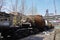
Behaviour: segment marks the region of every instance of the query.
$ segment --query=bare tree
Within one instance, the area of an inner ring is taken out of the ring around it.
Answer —
[[[4,0],[0,0],[0,13],[4,5]]]
[[[11,5],[12,11],[17,12],[18,2],[18,0],[14,0],[16,1],[14,3],[13,0],[11,0]]]

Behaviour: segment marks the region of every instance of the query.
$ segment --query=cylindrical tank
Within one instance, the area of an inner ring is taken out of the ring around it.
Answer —
[[[33,24],[31,25],[34,25],[36,27],[34,28],[42,29],[43,30],[45,26],[45,21],[41,15],[31,15],[27,18],[30,20],[27,20]],[[32,27],[33,27],[33,26],[32,26]]]
[[[45,27],[45,22],[42,16],[40,15],[35,15],[34,18],[35,22],[37,25],[38,26],[42,28],[43,27]]]

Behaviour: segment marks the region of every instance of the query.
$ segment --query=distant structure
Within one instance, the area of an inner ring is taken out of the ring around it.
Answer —
[[[53,16],[55,14],[53,13],[49,13],[49,16]]]
[[[49,16],[49,12],[47,8],[45,16]]]
[[[48,10],[47,8],[46,13],[44,17],[44,19],[49,21],[50,22],[55,26],[60,25],[60,15],[54,15],[54,13],[49,13]]]
[[[44,17],[44,19],[49,21],[50,22],[55,26],[60,25],[60,15],[56,15],[56,10],[55,8],[55,13],[49,13],[48,9],[47,8],[46,13]]]
[[[54,16],[54,13],[49,13],[49,10],[47,8],[46,11],[45,16]]]

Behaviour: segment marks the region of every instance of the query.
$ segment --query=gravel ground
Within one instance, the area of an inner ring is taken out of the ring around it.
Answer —
[[[55,40],[60,40],[60,29],[56,29],[56,35]]]

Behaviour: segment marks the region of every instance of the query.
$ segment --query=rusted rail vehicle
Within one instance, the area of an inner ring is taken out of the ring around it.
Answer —
[[[25,16],[25,18],[22,17],[22,18],[17,15],[19,17],[18,19],[14,19],[15,17],[17,18],[16,16],[10,14],[6,14],[5,12],[0,12],[1,15],[0,16],[1,16],[1,18],[0,18],[1,20],[0,20],[0,31],[3,37],[7,37],[9,35],[14,38],[17,36],[17,38],[21,38],[22,36],[26,36],[27,35],[33,34],[42,31],[46,30],[47,28],[50,28],[50,27],[52,28],[53,27],[52,24],[51,25],[45,25],[46,23],[45,23],[45,19],[43,19],[43,16],[40,15],[29,15],[29,16]],[[2,20],[1,18],[3,18]],[[20,17],[21,19],[19,19]],[[4,13],[2,14],[2,13]],[[13,21],[15,21],[13,22]],[[2,17],[3,16],[3,17]],[[7,17],[6,17],[7,16]],[[19,19],[19,20],[18,19]],[[14,24],[14,25],[13,25]]]

